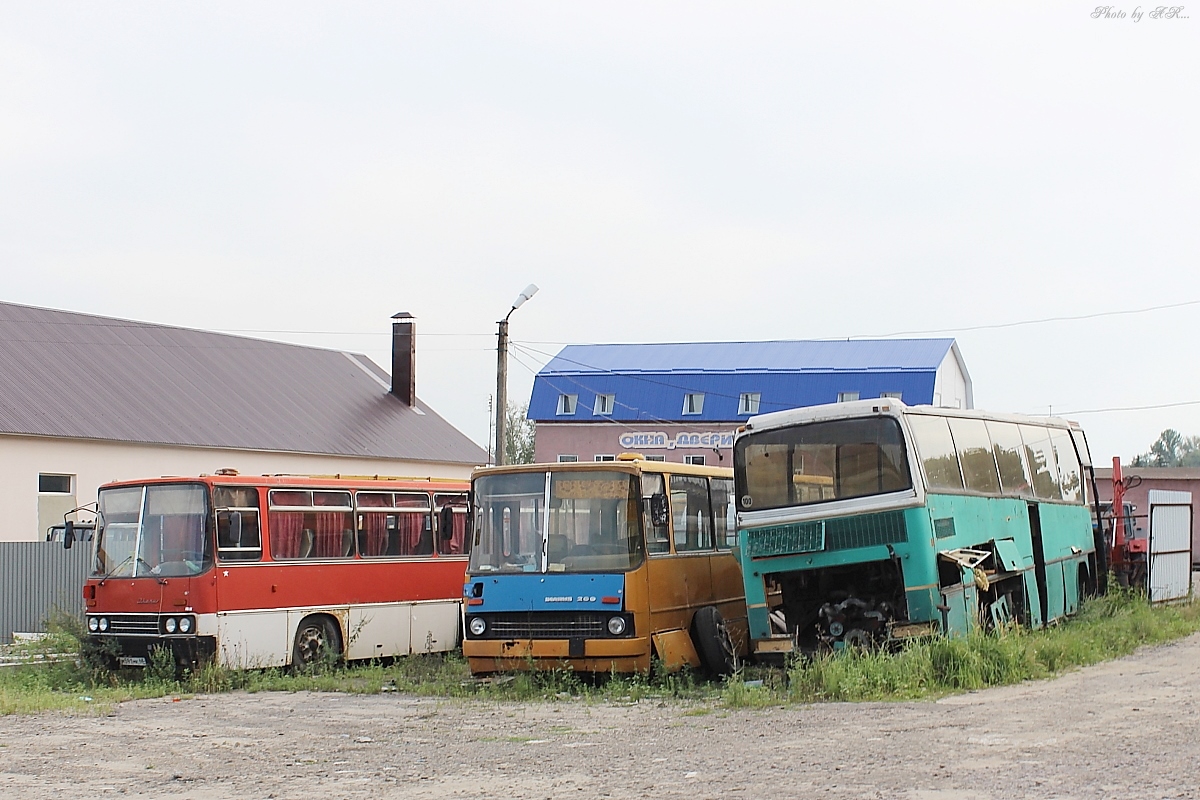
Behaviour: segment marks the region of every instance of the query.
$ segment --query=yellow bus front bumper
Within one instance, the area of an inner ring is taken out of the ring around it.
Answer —
[[[566,667],[578,672],[648,672],[650,665],[650,639],[643,637],[626,639],[590,639],[585,641],[583,656],[572,658],[569,651],[571,643],[567,640],[540,640],[522,639],[500,640],[464,640],[463,653],[467,657],[472,673],[477,674],[494,672],[559,668]]]

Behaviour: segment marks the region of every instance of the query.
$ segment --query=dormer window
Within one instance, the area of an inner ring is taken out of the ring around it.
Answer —
[[[755,393],[741,393],[739,403],[738,415],[754,415],[759,413],[761,393],[753,392]]]
[[[593,415],[612,415],[615,403],[615,394],[598,394],[596,396],[593,411]]]
[[[849,392],[839,392],[837,398],[838,403],[850,402],[859,400],[860,396],[859,392],[855,391]]]
[[[697,415],[702,414],[705,394],[701,393],[686,393],[684,399],[684,403],[682,413],[684,415]]]
[[[572,394],[560,394],[556,412],[557,415],[574,415],[576,412],[578,395]]]

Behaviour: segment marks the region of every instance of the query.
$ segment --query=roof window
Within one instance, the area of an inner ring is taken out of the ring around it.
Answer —
[[[556,411],[556,415],[574,415],[576,412],[578,395],[572,394],[560,394]]]
[[[740,397],[738,415],[754,415],[759,413],[761,393],[755,392],[751,393],[741,393]]]
[[[684,415],[698,415],[703,413],[704,397],[704,393],[687,393],[684,397],[684,403],[682,413]]]

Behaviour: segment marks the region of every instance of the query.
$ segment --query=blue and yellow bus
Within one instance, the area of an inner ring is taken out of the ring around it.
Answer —
[[[623,454],[615,461],[519,465],[476,469],[472,482],[473,540],[464,592],[464,652],[474,673],[563,667],[584,672],[647,672],[655,656],[669,669],[688,665],[726,674],[746,651],[744,586],[733,551],[732,469],[650,461],[637,454]]]
[[[1036,628],[1075,612],[1101,572],[1088,503],[1094,496],[1091,462],[1082,429],[1070,421],[921,406],[912,408],[895,399],[881,398],[776,412],[751,418],[735,437],[734,458],[739,558],[745,583],[749,630],[755,653],[768,660],[796,650],[810,652],[876,644],[938,632],[958,636],[977,626],[989,628],[1015,622]]]

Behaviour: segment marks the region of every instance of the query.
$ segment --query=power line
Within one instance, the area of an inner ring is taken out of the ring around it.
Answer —
[[[1172,309],[1196,305],[1200,305],[1200,300],[1191,300],[1178,303],[1135,309],[1119,310],[1072,316],[1051,317],[1005,323],[999,323],[975,326],[929,330],[904,331],[873,335],[856,335],[845,338],[851,339],[862,338],[886,338],[894,336],[905,336],[965,332],[994,329],[1000,329],[1053,322],[1085,320],[1112,316],[1138,314],[1153,311]]]
[[[296,335],[338,335],[361,336],[385,336],[389,337],[393,334],[389,331],[315,331],[293,330],[257,329],[229,329],[217,328],[213,332],[242,334],[249,333],[279,334]],[[496,333],[460,333],[428,332],[418,331],[416,335],[422,337],[494,337]]]
[[[1195,400],[1149,405],[1076,410],[1061,412],[1059,413],[1063,415],[1074,415],[1119,412],[1149,410],[1197,405],[1200,405],[1200,400]]]
[[[827,340],[857,339],[954,333],[1001,329],[1057,322],[1086,320],[1106,317],[1138,314],[1200,305],[1200,298],[1176,303],[1132,309],[1114,310],[1087,314],[1029,319],[1010,322],[936,329],[897,331],[879,334],[854,334],[844,337],[823,337]],[[326,336],[391,336],[390,331],[378,331],[298,330],[294,329],[239,329],[217,328],[207,330],[182,327],[188,331],[243,334],[321,335]],[[52,325],[115,328],[167,327],[178,328],[183,326],[160,323],[118,320],[104,321],[102,317],[89,316],[87,320],[19,320],[25,325]],[[430,332],[417,331],[417,337],[493,337],[494,332],[468,333]],[[598,342],[529,341],[533,344],[564,345],[577,344],[605,344]],[[11,318],[3,321],[19,321]]]

